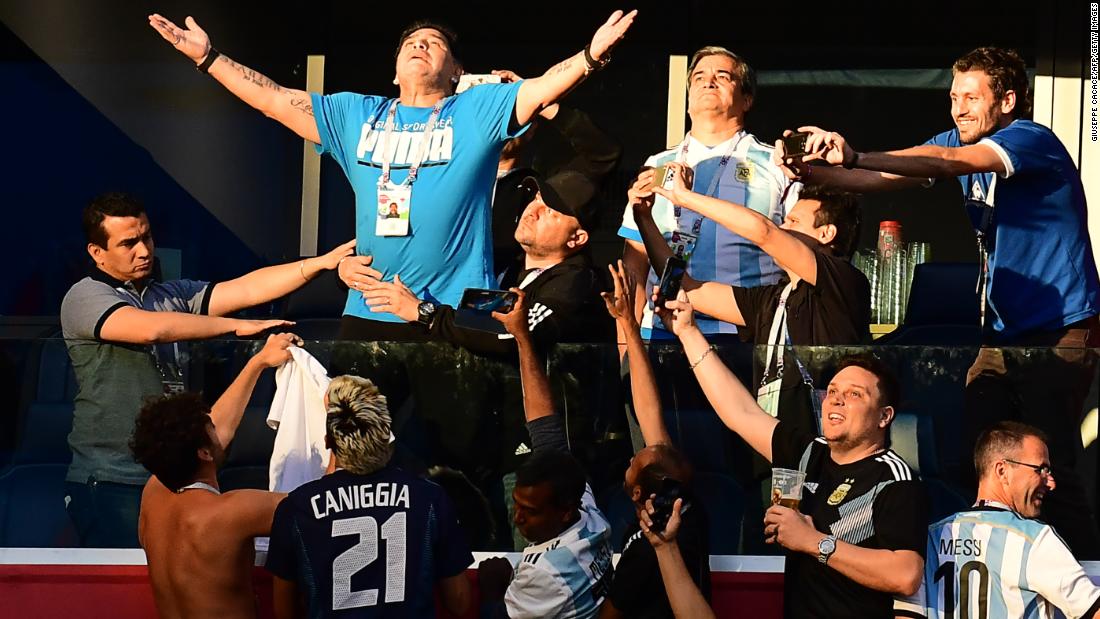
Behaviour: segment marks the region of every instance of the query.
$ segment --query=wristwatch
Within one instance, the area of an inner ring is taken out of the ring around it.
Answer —
[[[834,535],[827,536],[818,543],[818,559],[820,563],[827,564],[829,559],[836,549],[836,536]]]
[[[437,309],[436,305],[429,301],[422,301],[418,306],[417,310],[418,314],[417,318],[417,322],[427,327],[430,327],[434,319]]]

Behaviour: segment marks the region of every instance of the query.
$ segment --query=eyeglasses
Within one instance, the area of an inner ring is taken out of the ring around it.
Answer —
[[[1021,462],[1006,458],[1005,461],[1014,464],[1027,467],[1033,469],[1038,475],[1046,477],[1052,477],[1052,471],[1050,465],[1045,464],[1037,465]]]

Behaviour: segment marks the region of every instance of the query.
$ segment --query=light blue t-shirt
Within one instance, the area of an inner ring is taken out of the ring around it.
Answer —
[[[457,306],[465,287],[492,287],[491,202],[499,155],[504,141],[520,132],[509,132],[519,83],[481,85],[446,99],[430,138],[430,146],[412,188],[409,236],[376,236],[377,187],[384,155],[375,151],[384,130],[387,111],[393,99],[352,93],[311,96],[321,142],[317,152],[329,154],[341,165],[355,192],[357,255],[372,255],[373,265],[390,282],[397,273],[417,297]],[[417,157],[432,108],[397,106],[394,131],[385,144],[394,184],[406,179],[412,161]],[[343,314],[390,322],[404,322],[393,314],[371,312],[359,291],[350,289]]]
[[[1037,331],[1052,331],[1097,314],[1100,309],[1100,283],[1088,233],[1085,196],[1079,172],[1062,143],[1048,128],[1028,120],[1018,120],[979,142],[992,148],[1003,161],[1006,171],[1003,177],[992,173],[969,174],[959,177],[970,218],[976,230],[982,226],[980,202],[992,206],[992,222],[985,234],[991,238],[986,325],[991,327],[1000,341],[1011,341],[1014,337]],[[947,147],[962,147],[957,128],[934,137],[927,143]]]

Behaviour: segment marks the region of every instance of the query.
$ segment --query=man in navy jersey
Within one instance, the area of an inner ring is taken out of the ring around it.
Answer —
[[[980,431],[1000,419],[1013,418],[1039,427],[1050,436],[1054,470],[1063,488],[1044,504],[1044,516],[1082,559],[1100,558],[1100,537],[1083,482],[1075,470],[1079,424],[1097,360],[1086,348],[1099,339],[1100,283],[1088,233],[1085,195],[1080,175],[1069,153],[1050,129],[1025,118],[1031,109],[1029,82],[1023,60],[1013,51],[983,46],[961,57],[953,66],[950,112],[957,128],[935,136],[922,145],[892,152],[857,152],[838,134],[808,126],[807,160],[823,159],[834,167],[813,167],[787,159],[787,173],[811,184],[823,184],[860,192],[927,185],[936,178],[958,177],[968,214],[978,237],[983,346],[967,375],[964,428],[968,455]],[[1051,348],[1048,354],[1024,354],[1000,348],[1007,346]],[[786,156],[777,142],[777,158]]]
[[[432,591],[438,583],[441,601],[448,611],[462,615],[470,604],[470,586],[463,571],[474,561],[448,498],[440,486],[389,465],[393,451],[390,417],[385,398],[370,381],[353,375],[334,378],[327,392],[327,446],[332,450],[334,471],[291,492],[276,509],[265,567],[274,575],[274,604],[278,617],[299,616],[303,603],[310,617],[436,617]]]

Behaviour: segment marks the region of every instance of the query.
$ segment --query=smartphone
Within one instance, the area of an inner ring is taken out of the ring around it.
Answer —
[[[680,290],[682,279],[686,271],[686,263],[681,257],[675,256],[671,256],[666,260],[657,289],[657,298],[656,302],[659,307],[667,300],[676,298]]]
[[[455,90],[455,94],[459,94],[472,87],[478,85],[490,83],[498,84],[502,81],[500,76],[491,74],[464,74],[459,77],[459,81]]]
[[[469,288],[464,291],[459,307],[465,309],[487,314],[494,312],[508,313],[512,310],[518,298],[515,293],[504,290],[482,289]]]
[[[650,516],[651,524],[650,529],[657,533],[663,532],[671,516],[675,502],[678,498],[682,498],[683,490],[680,481],[667,477],[662,479],[660,489],[651,500],[655,511]],[[682,511],[687,508],[688,503],[685,499],[680,507]]]
[[[800,160],[806,156],[805,148],[807,140],[810,134],[809,132],[798,132],[782,138],[786,153],[787,158]]]
[[[670,171],[667,165],[661,165],[654,168],[654,174],[653,179],[647,190],[651,190],[657,187],[664,187],[670,179]]]

